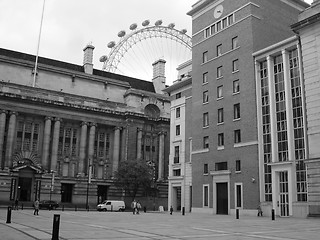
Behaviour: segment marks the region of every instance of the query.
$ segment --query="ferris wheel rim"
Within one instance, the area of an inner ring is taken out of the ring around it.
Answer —
[[[132,24],[129,29],[133,30],[127,35],[123,30],[118,33],[121,37],[117,44],[114,41],[110,42],[112,47],[108,47],[112,49],[111,50],[108,56],[103,56],[99,59],[102,59],[104,63],[103,66],[103,70],[111,72],[115,72],[117,69],[119,64],[126,53],[130,49],[135,45],[140,42],[147,39],[152,38],[157,38],[166,37],[171,40],[173,40],[184,46],[191,51],[192,45],[191,37],[186,34],[186,29],[178,30],[174,28],[174,24],[169,24],[169,26],[163,26],[157,21],[158,24],[151,26],[147,25],[142,28],[137,28],[131,29]]]

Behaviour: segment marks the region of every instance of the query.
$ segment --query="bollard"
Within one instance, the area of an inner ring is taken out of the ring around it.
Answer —
[[[24,207],[22,202],[21,206],[21,210],[23,210],[23,206]]]
[[[272,209],[272,220],[275,220],[275,211],[276,210]]]
[[[236,219],[239,219],[239,209],[236,209]]]
[[[111,205],[111,212],[113,212],[113,205]]]
[[[145,206],[144,207],[144,212],[145,214],[147,210]]]
[[[182,215],[185,215],[185,207],[182,207]]]
[[[53,223],[52,238],[52,240],[59,240],[59,229],[60,219],[60,215],[58,214],[54,214]]]
[[[62,211],[64,211],[64,205],[62,205]]]
[[[11,215],[12,207],[10,206],[8,206],[7,211],[7,219],[6,223],[11,223]]]
[[[75,211],[77,211],[77,205],[75,205]]]

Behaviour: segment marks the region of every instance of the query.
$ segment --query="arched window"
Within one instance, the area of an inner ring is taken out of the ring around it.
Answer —
[[[145,108],[144,112],[145,114],[146,115],[153,118],[157,118],[160,117],[160,111],[158,107],[156,105],[152,104],[148,104]]]

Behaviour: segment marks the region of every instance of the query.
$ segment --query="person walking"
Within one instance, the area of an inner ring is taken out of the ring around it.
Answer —
[[[137,204],[136,200],[133,200],[132,204],[131,202],[131,207],[133,211],[133,214],[135,214],[137,209]]]
[[[170,210],[170,215],[172,215],[173,211],[173,207],[171,205]]]
[[[40,215],[38,214],[39,212],[39,202],[37,198],[36,201],[34,203],[34,215]]]
[[[137,214],[141,213],[140,212],[141,207],[142,207],[139,201],[137,201]]]
[[[17,198],[14,203],[14,210],[18,210],[18,206],[20,205],[18,205],[19,203]]]

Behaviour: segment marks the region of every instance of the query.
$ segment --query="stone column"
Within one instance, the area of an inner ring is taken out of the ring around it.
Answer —
[[[165,132],[160,132],[159,135],[159,156],[158,173],[158,181],[159,181],[163,180],[164,176],[164,145]]]
[[[86,122],[82,122],[81,125],[81,137],[80,142],[79,157],[78,174],[78,176],[84,176],[84,166],[86,161],[85,160],[86,154],[87,136],[87,131],[88,123]]]
[[[86,172],[88,173],[90,163],[91,164],[93,164],[94,150],[94,146],[95,138],[96,126],[98,126],[94,123],[90,123],[89,137],[88,154],[88,161],[86,165],[87,166],[87,170]]]
[[[113,153],[113,170],[112,168],[113,173],[118,170],[119,160],[120,143],[120,127],[115,127],[114,132],[114,136]]]
[[[14,138],[16,130],[16,121],[17,113],[15,112],[10,112],[9,124],[8,131],[7,139],[6,152],[6,158],[5,167],[8,168],[12,168],[12,155],[14,142]]]
[[[291,80],[289,74],[290,70],[289,61],[289,56],[287,51],[283,49],[282,54],[283,61],[284,77],[285,92],[286,108],[287,129],[288,139],[288,160],[294,160],[295,158],[294,135],[293,116],[292,109],[292,103],[291,84]]]
[[[51,124],[52,118],[50,117],[45,117],[44,137],[43,140],[42,158],[42,165],[46,171],[47,170],[49,169],[48,159],[49,157],[49,148],[50,140],[51,128]]]
[[[60,125],[62,120],[59,118],[55,118],[54,128],[53,135],[52,147],[51,160],[50,170],[55,171],[56,171],[57,160],[58,156],[58,147],[59,141]]]
[[[121,141],[121,160],[127,160],[127,131],[128,131],[126,127],[124,127],[122,128]]]
[[[8,112],[4,110],[0,110],[0,166],[2,170],[4,167],[4,163],[2,158],[2,154],[4,141],[5,125],[6,121],[6,116]]]
[[[137,159],[141,159],[142,157],[142,130],[143,129],[139,128],[137,130]]]
[[[272,162],[278,162],[278,158],[277,133],[277,129],[276,110],[275,93],[274,76],[274,72],[273,68],[274,64],[273,58],[271,56],[267,56],[268,78],[269,91],[270,101],[270,122],[271,134],[272,154]]]

